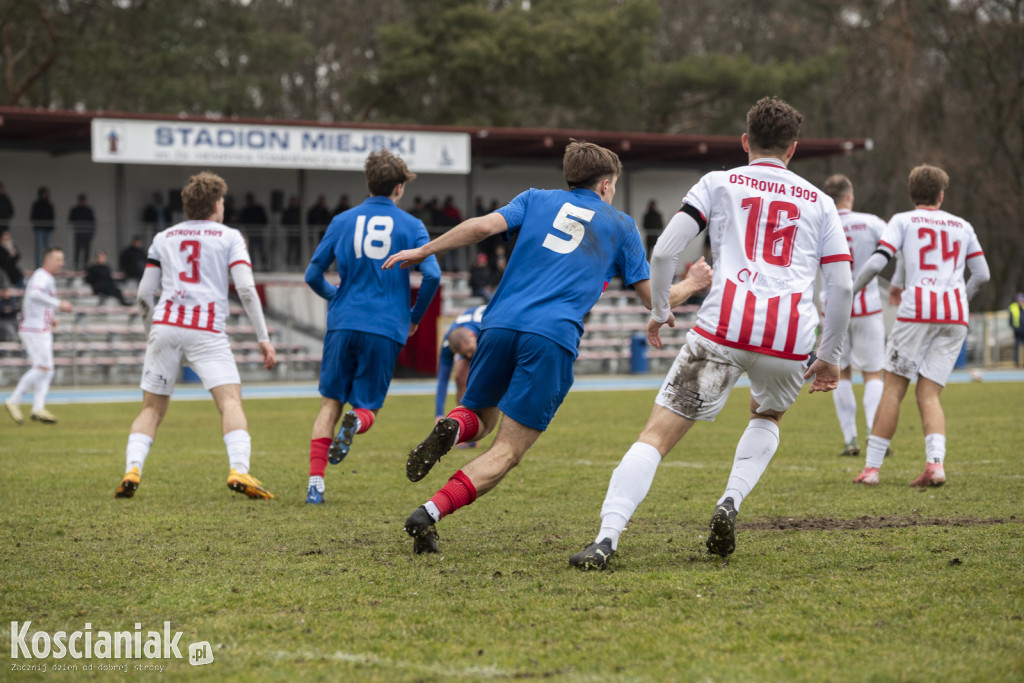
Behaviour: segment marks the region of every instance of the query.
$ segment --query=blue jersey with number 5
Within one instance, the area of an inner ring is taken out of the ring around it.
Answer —
[[[401,344],[405,344],[411,322],[418,323],[434,294],[440,281],[440,270],[435,257],[430,255],[418,268],[424,275],[415,306],[411,311],[409,269],[382,270],[381,266],[388,256],[401,250],[418,247],[429,242],[429,236],[422,222],[396,206],[389,197],[371,196],[359,205],[334,217],[315,252],[307,269],[305,279],[312,289],[328,301],[327,330],[352,330],[385,336]],[[323,277],[331,262],[336,262],[340,278],[340,286],[334,287]]]
[[[529,189],[499,209],[509,226],[509,234],[518,231],[518,239],[498,288],[488,305],[482,324],[483,329],[504,328],[543,335],[576,354],[583,330],[583,318],[600,297],[609,276],[619,274],[627,285],[650,278],[650,271],[639,231],[633,219],[601,200],[598,194],[589,189],[555,190]]]

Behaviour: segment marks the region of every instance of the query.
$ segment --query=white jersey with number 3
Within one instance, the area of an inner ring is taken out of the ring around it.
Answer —
[[[888,224],[879,243],[880,247],[887,248],[893,252],[902,251],[906,272],[905,287],[896,319],[904,322],[968,324],[968,306],[964,276],[965,263],[969,258],[984,254],[971,223],[944,211],[929,209],[916,209],[894,215]]]
[[[244,239],[239,231],[216,222],[199,220],[180,223],[157,234],[148,252],[149,267],[160,267],[162,294],[153,312],[152,323],[158,325],[168,325],[218,333],[224,332],[228,309],[228,283],[230,268],[237,263],[252,264]]]
[[[832,199],[789,170],[779,159],[761,158],[747,166],[707,174],[688,193],[683,201],[699,211],[706,221],[714,262],[712,289],[698,313],[694,332],[723,345],[793,360],[806,360],[815,343],[815,332],[819,319],[812,295],[819,264],[852,260],[840,220]]]

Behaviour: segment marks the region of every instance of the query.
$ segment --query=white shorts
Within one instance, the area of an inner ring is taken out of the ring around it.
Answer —
[[[886,349],[884,370],[914,381],[919,375],[945,387],[967,335],[968,327],[960,324],[918,323],[897,321],[893,326]]]
[[[715,343],[691,331],[668,373],[656,399],[655,403],[687,419],[713,421],[724,406],[732,387],[745,371],[750,379],[752,399],[759,405],[759,413],[769,410],[780,412],[787,410],[796,399],[803,384],[803,375],[807,366],[805,361],[785,359],[751,351],[737,349]]]
[[[53,336],[52,332],[36,332],[20,331],[19,335],[24,347],[33,367],[54,369],[53,343]]]
[[[140,386],[143,390],[155,394],[167,396],[172,394],[180,369],[183,355],[202,381],[204,388],[208,390],[225,384],[240,384],[240,377],[227,335],[166,325],[153,325],[150,330]]]
[[[885,340],[883,316],[879,314],[851,318],[848,328],[840,364],[841,369],[851,368],[865,372],[881,372],[885,355]]]

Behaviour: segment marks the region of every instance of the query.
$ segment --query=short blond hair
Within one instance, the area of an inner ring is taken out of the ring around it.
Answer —
[[[367,157],[364,168],[368,189],[373,196],[390,196],[398,184],[403,184],[411,181],[417,177],[415,173],[410,172],[403,159],[393,154],[387,149],[372,153]]]
[[[186,186],[182,189],[181,194],[183,206],[186,216],[190,220],[206,220],[216,212],[216,203],[227,194],[228,187],[225,181],[218,175],[208,171],[205,171],[190,177]]]
[[[948,174],[941,168],[927,164],[922,164],[912,169],[909,175],[908,188],[912,202],[916,205],[932,206],[938,204],[940,195],[948,187],[949,181]]]
[[[618,177],[622,171],[622,165],[617,153],[592,143],[570,139],[563,157],[563,174],[569,189],[582,188],[594,188],[603,177]]]

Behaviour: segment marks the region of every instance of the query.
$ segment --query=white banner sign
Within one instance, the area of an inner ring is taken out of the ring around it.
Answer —
[[[153,121],[96,118],[92,120],[92,160],[103,163],[315,169],[363,171],[366,156],[371,152],[386,149],[403,158],[413,173],[467,174],[470,170],[470,138],[468,134],[389,130],[379,130],[177,121]]]

